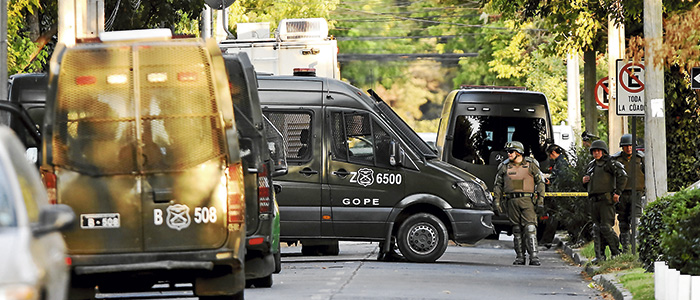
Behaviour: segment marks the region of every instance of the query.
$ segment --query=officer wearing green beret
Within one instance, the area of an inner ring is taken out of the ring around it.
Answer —
[[[540,266],[540,261],[538,256],[537,235],[537,215],[544,212],[543,198],[545,191],[544,177],[539,168],[538,162],[530,157],[524,157],[525,152],[522,142],[513,141],[506,144],[505,148],[508,153],[508,158],[499,165],[495,180],[494,189],[496,212],[501,215],[504,211],[502,205],[506,207],[507,215],[512,226],[514,247],[516,254],[515,265],[525,265],[525,249],[529,255],[530,265]]]
[[[597,140],[592,142],[590,150],[594,159],[586,166],[586,174],[582,180],[588,191],[590,216],[593,222],[593,230],[594,246],[596,258],[591,262],[595,263],[605,260],[605,249],[601,246],[603,241],[610,247],[611,255],[615,256],[620,253],[618,236],[613,230],[615,215],[615,203],[619,202],[620,196],[627,182],[627,174],[623,165],[609,156],[607,144],[601,140]]]

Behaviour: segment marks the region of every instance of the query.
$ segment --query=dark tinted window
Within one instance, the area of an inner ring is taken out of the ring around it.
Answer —
[[[276,129],[281,132],[284,142],[284,146],[286,150],[286,158],[290,161],[306,161],[310,160],[312,153],[312,130],[311,126],[312,122],[312,116],[310,112],[275,112],[268,111],[263,113]]]
[[[365,113],[350,113],[334,112],[332,115],[332,129],[333,141],[332,150],[334,159],[339,160],[368,165],[372,165],[384,167],[390,167],[389,162],[391,138],[387,132],[379,126],[377,122],[371,118],[369,114]]]
[[[500,152],[502,158],[504,153],[503,147],[507,141],[521,141],[525,148],[525,156],[532,155],[539,161],[546,160],[546,123],[544,119],[536,118],[503,117],[491,116],[458,116],[456,120],[452,153],[453,157],[475,164],[488,164],[495,165],[500,162],[496,158]]]

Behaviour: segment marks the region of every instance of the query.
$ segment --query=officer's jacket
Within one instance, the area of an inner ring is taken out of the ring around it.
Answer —
[[[540,170],[537,161],[530,157],[524,157],[522,164],[517,164],[507,159],[499,165],[495,180],[494,189],[494,196],[499,200],[506,193],[519,192],[538,194],[538,205],[542,204],[543,198],[545,191],[544,177]]]
[[[629,176],[634,175],[635,179],[636,190],[645,190],[644,157],[644,152],[636,151],[635,159],[636,167],[635,174],[631,174],[632,159],[632,155],[628,155],[621,151],[620,151],[610,156],[615,160],[621,163],[624,167]],[[628,180],[624,190],[628,191],[632,189],[632,182],[631,178]]]
[[[623,165],[619,162],[608,155],[604,155],[601,159],[590,161],[586,168],[586,175],[590,176],[590,181],[586,184],[584,184],[587,188],[589,194],[603,194],[610,193],[621,194],[627,182],[628,176]]]

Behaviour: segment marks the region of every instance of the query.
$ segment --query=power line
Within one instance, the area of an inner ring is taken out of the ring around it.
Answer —
[[[447,39],[458,38],[477,35],[482,33],[473,33],[471,34],[455,35],[451,35],[429,36],[430,35],[422,36],[380,36],[348,37],[336,37],[336,40],[341,41],[362,41],[383,40],[406,39],[429,39],[433,38],[440,39]]]
[[[478,56],[478,53],[442,53],[444,54],[436,53],[410,54],[354,54],[344,53],[342,54],[338,53],[338,62],[359,61],[366,61],[370,60],[377,61],[414,60],[428,59],[442,61],[456,61],[465,57],[474,57]]]

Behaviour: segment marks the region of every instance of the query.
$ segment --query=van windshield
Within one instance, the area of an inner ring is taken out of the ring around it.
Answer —
[[[210,64],[201,63],[207,61],[205,54],[197,46],[171,45],[159,47],[140,47],[135,51],[130,47],[105,47],[68,49],[63,59],[58,80],[54,133],[52,143],[54,164],[90,174],[130,174],[136,172],[156,172],[180,170],[193,167],[212,159],[224,156],[225,150],[223,134],[211,80]],[[133,61],[141,61],[140,65],[132,67]],[[180,57],[175,64],[173,57]]]
[[[538,118],[505,117],[493,116],[478,116],[460,115],[457,119],[454,131],[454,140],[452,154],[454,158],[478,165],[497,165],[506,157],[504,147],[507,142],[514,141],[520,141],[525,147],[525,156],[531,155],[540,162],[547,158],[546,151],[546,123],[544,119]]]

